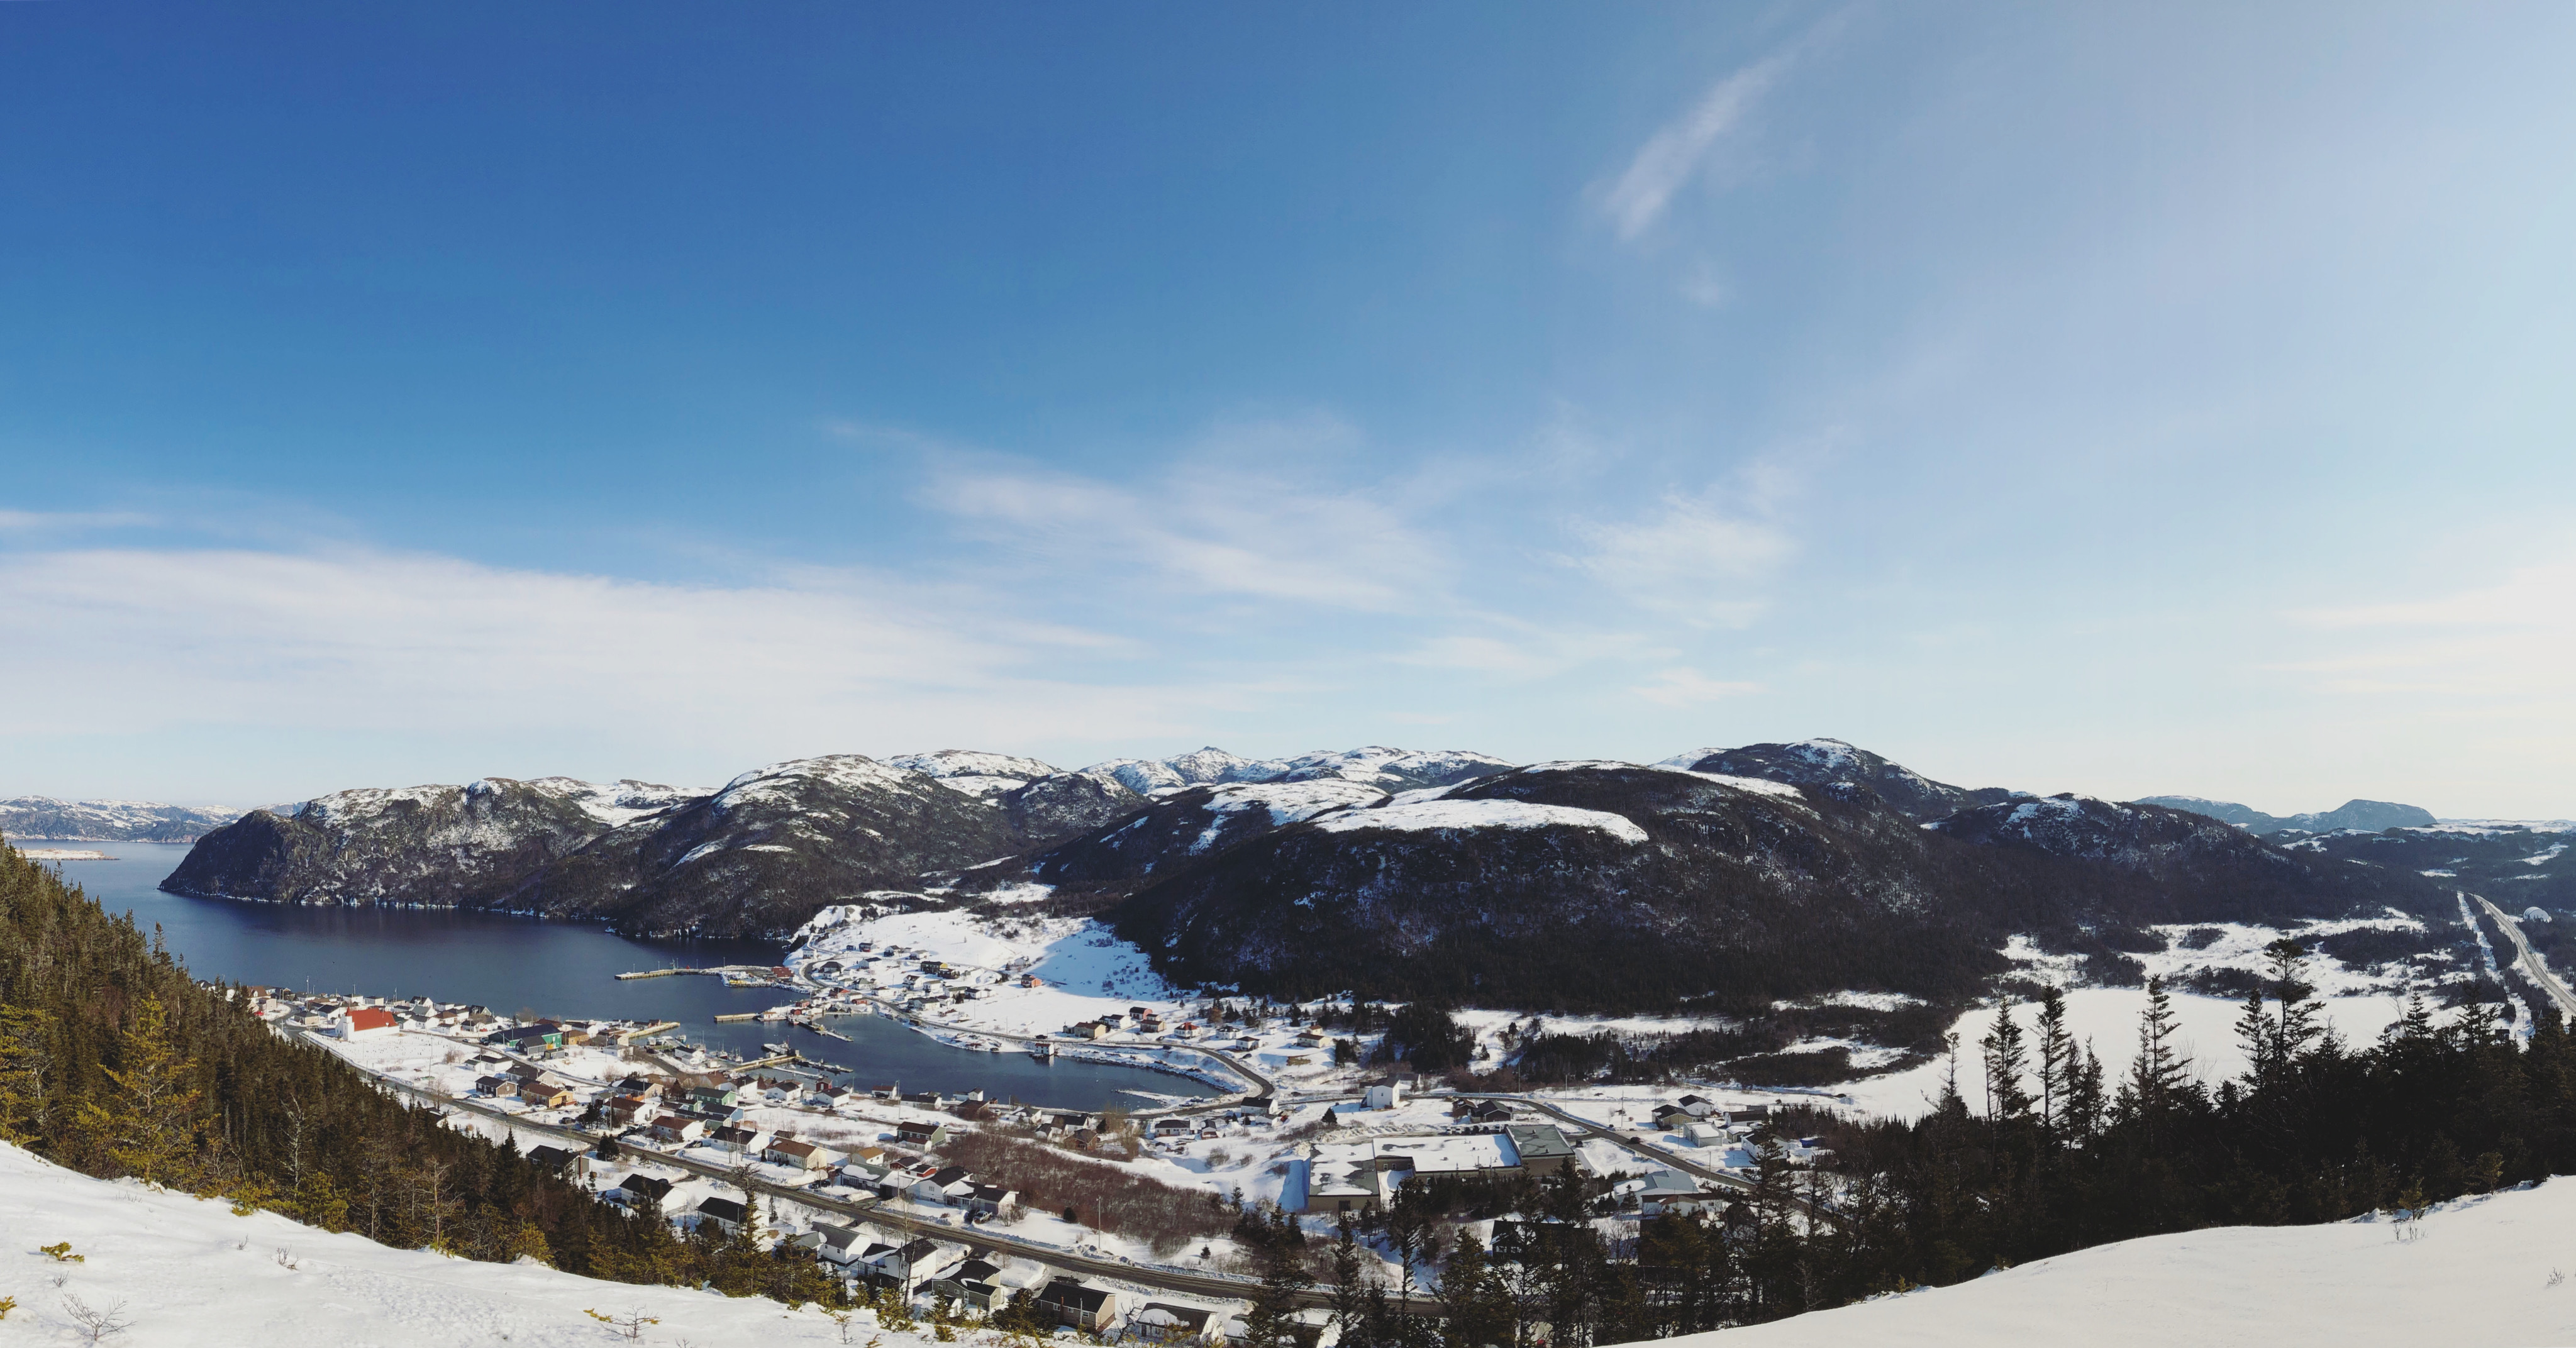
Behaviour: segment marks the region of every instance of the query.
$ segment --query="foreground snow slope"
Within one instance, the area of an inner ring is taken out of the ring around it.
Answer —
[[[69,1293],[95,1309],[120,1301],[135,1330],[123,1341],[172,1348],[266,1348],[270,1345],[604,1345],[625,1340],[584,1313],[586,1308],[622,1316],[634,1307],[661,1321],[644,1332],[647,1344],[838,1344],[833,1323],[812,1309],[793,1312],[774,1302],[668,1288],[637,1287],[572,1276],[529,1262],[507,1266],[392,1249],[355,1235],[326,1233],[266,1212],[236,1218],[225,1203],[96,1180],[48,1164],[15,1147],[0,1144],[0,1295],[19,1301],[0,1329],[0,1344],[70,1344],[77,1340],[62,1299]],[[64,1240],[85,1262],[57,1265],[37,1250]],[[920,1337],[887,1333],[884,1348],[918,1348]],[[280,1263],[280,1249],[289,1250],[294,1269]]]
[[[2576,1344],[2576,1279],[2553,1286],[2554,1273],[2576,1273],[2576,1181],[2565,1180],[2449,1206],[2424,1218],[2418,1239],[2400,1241],[2394,1224],[2375,1219],[2306,1227],[2226,1228],[2133,1240],[2029,1264],[1957,1286],[1928,1290],[1746,1329],[1657,1341],[1661,1344],[1732,1348],[1767,1345],[2085,1345],[2089,1348],[2177,1345]]]

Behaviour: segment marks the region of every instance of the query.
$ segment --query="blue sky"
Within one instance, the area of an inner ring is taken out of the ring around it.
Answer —
[[[0,5],[0,482],[0,791],[254,803],[354,785],[554,773],[708,783],[781,756],[983,746],[1075,764],[1217,744],[1251,755],[1380,742],[1546,757],[1654,758],[1699,745],[1836,734],[1952,781],[2119,795],[2198,791],[2285,812],[2375,795],[2463,815],[2574,816],[2576,337],[2575,14],[2563,7],[1354,6],[266,6]]]

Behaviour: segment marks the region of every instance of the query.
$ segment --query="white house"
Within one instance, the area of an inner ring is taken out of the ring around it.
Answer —
[[[344,1040],[369,1039],[390,1036],[399,1032],[399,1022],[394,1015],[380,1008],[355,1007],[342,1010],[335,1023],[336,1034]]]

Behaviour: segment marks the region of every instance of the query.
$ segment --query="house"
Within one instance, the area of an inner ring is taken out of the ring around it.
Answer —
[[[656,1205],[666,1199],[672,1187],[672,1181],[640,1174],[629,1174],[618,1181],[610,1190],[610,1194],[622,1194],[630,1203],[649,1199]]]
[[[968,1213],[1007,1220],[1016,1216],[1020,1206],[1017,1192],[1000,1185],[976,1183],[972,1185],[963,1200]]]
[[[531,1055],[539,1055],[560,1051],[565,1043],[562,1028],[553,1022],[539,1021],[530,1024],[507,1027],[487,1035],[483,1042]]]
[[[705,1142],[739,1154],[758,1154],[769,1142],[768,1135],[760,1129],[733,1124],[726,1124],[709,1131],[704,1138]]]
[[[1641,1216],[1648,1218],[1667,1215],[1691,1215],[1712,1206],[1714,1201],[1700,1192],[1696,1183],[1688,1177],[1671,1170],[1657,1170],[1636,1181],[1631,1181]]]
[[[515,1078],[503,1075],[491,1075],[478,1078],[475,1084],[475,1091],[494,1098],[515,1098],[519,1092],[519,1082]]]
[[[1041,1314],[1053,1317],[1058,1323],[1095,1335],[1104,1334],[1117,1315],[1117,1295],[1109,1290],[1083,1285],[1070,1278],[1059,1277],[1048,1283],[1035,1297],[1036,1307]]]
[[[1657,1108],[1652,1117],[1653,1126],[1658,1131],[1678,1131],[1698,1121],[1700,1117],[1676,1105],[1665,1105]]]
[[[651,1125],[651,1131],[658,1140],[675,1143],[687,1143],[697,1141],[705,1133],[705,1125],[701,1120],[666,1114],[655,1117]]]
[[[730,1199],[711,1197],[701,1201],[695,1211],[695,1216],[701,1221],[713,1221],[724,1233],[731,1234],[739,1230],[749,1218],[748,1210],[742,1202]]]
[[[905,1121],[897,1126],[897,1140],[902,1145],[924,1149],[934,1148],[948,1141],[952,1135],[945,1123],[937,1122]]]
[[[1681,1130],[1684,1141],[1692,1147],[1707,1147],[1724,1145],[1728,1140],[1728,1134],[1724,1126],[1705,1122],[1693,1122]]]
[[[875,1255],[871,1262],[879,1277],[890,1283],[907,1287],[930,1278],[956,1251],[956,1247],[943,1247],[940,1243],[924,1237]]]
[[[999,1270],[989,1257],[971,1252],[967,1258],[922,1287],[921,1292],[933,1298],[944,1298],[988,1315],[1008,1306],[1011,1290],[996,1283]]]
[[[1220,1344],[1224,1342],[1222,1325],[1211,1310],[1149,1302],[1128,1318],[1117,1341],[1156,1344]]]
[[[927,1176],[917,1178],[905,1190],[916,1202],[943,1204],[960,1201],[972,1192],[973,1184],[972,1177],[965,1167],[952,1165],[940,1169]]]
[[[399,1032],[399,1020],[392,1014],[379,1008],[357,1007],[343,1010],[336,1019],[336,1034],[345,1041],[386,1037]]]
[[[1188,1119],[1176,1116],[1168,1116],[1155,1120],[1152,1131],[1156,1137],[1161,1138],[1187,1136],[1192,1130],[1192,1124]]]
[[[1678,1107],[1688,1112],[1695,1118],[1708,1118],[1718,1107],[1711,1101],[1695,1094],[1682,1096],[1675,1102]]]
[[[647,1100],[660,1098],[663,1088],[659,1081],[637,1075],[631,1074],[615,1083],[614,1088],[618,1094]]]
[[[526,1152],[526,1160],[549,1172],[560,1173],[574,1160],[574,1153],[552,1146],[537,1146]]]
[[[1513,1124],[1504,1129],[1519,1157],[1519,1166],[1523,1173],[1533,1176],[1552,1175],[1576,1166],[1576,1148],[1554,1124]]]
[[[1394,1083],[1368,1086],[1364,1092],[1362,1104],[1366,1109],[1392,1109],[1401,1105],[1404,1097],[1404,1088]]]
[[[651,1115],[656,1109],[650,1100],[633,1096],[617,1096],[606,1101],[601,1108],[603,1118],[612,1124],[621,1126],[632,1125],[639,1119]]]
[[[559,1082],[551,1085],[539,1084],[534,1085],[522,1084],[518,1092],[518,1099],[538,1108],[558,1108],[571,1104],[577,1098],[575,1091],[568,1085]]]
[[[817,1222],[810,1233],[818,1237],[818,1243],[813,1247],[818,1258],[845,1268],[859,1261],[870,1242],[868,1236],[856,1228],[829,1223]]]
[[[831,1154],[817,1145],[793,1139],[773,1140],[761,1153],[764,1160],[805,1171],[827,1170],[831,1164]]]
[[[693,1085],[684,1096],[688,1109],[706,1112],[729,1112],[739,1101],[740,1092],[732,1084]]]

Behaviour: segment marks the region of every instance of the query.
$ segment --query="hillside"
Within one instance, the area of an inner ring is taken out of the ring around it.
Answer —
[[[2422,807],[2388,802],[2354,799],[2333,810],[2301,813],[2289,816],[2273,816],[2238,803],[2217,801],[2195,796],[2149,796],[2137,802],[2186,811],[2240,826],[2262,836],[2289,831],[2321,832],[2350,829],[2374,831],[2405,827],[2430,827],[2438,823],[2434,816]]]
[[[0,1143],[0,1222],[16,1272],[0,1288],[19,1302],[0,1329],[0,1341],[53,1344],[81,1341],[65,1309],[68,1297],[99,1310],[118,1305],[133,1328],[123,1342],[229,1348],[330,1344],[483,1345],[589,1348],[622,1340],[585,1311],[656,1316],[648,1342],[840,1344],[838,1328],[817,1309],[790,1311],[777,1302],[668,1287],[606,1282],[564,1273],[529,1260],[503,1265],[381,1245],[354,1233],[331,1233],[267,1212],[235,1217],[226,1203],[86,1177]],[[875,1330],[864,1311],[857,1323],[888,1348],[912,1348],[926,1337]],[[35,1246],[67,1241],[82,1262],[56,1265],[34,1254]]]
[[[1794,788],[1766,780],[1618,763],[1532,765],[1445,789],[1319,806],[1300,814],[1228,806],[1224,788],[1172,794],[1143,815],[1025,858],[990,882],[1019,878],[1087,894],[1168,978],[1295,998],[1345,990],[1396,1000],[1423,996],[1475,1005],[1610,1011],[1698,1006],[1754,1013],[1775,1000],[1864,988],[1956,1001],[2006,966],[1999,952],[2016,933],[2085,957],[2097,980],[2136,982],[2128,952],[2166,948],[2146,925],[2447,911],[2448,894],[2420,876],[2309,863],[2227,827],[2170,811],[2058,800],[1988,806],[1926,829],[1864,785]]]
[[[1830,786],[1847,782],[1869,788],[1894,809],[1919,823],[1937,819],[1967,808],[2009,800],[2017,793],[2001,788],[1968,789],[1934,781],[1874,753],[1835,739],[1813,739],[1790,744],[1764,743],[1729,749],[1700,749],[1662,760],[1662,765],[1710,773],[1763,778],[1799,786]]]
[[[1838,1348],[1858,1344],[1935,1348],[2001,1345],[2167,1348],[2176,1344],[2335,1348],[2360,1343],[2535,1344],[2576,1342],[2576,1297],[2563,1278],[2575,1262],[2559,1246],[2560,1235],[2576,1223],[2576,1182],[2562,1181],[2443,1206],[2422,1218],[2416,1238],[2400,1240],[2398,1226],[2382,1217],[2312,1226],[2225,1227],[2132,1240],[2035,1261],[1962,1283],[1722,1332],[1653,1340],[1677,1348]]]
[[[119,800],[67,801],[39,795],[0,801],[0,837],[89,842],[135,841],[189,842],[237,817],[240,811]]]
[[[395,902],[447,906],[500,906],[536,873],[616,828],[653,819],[702,793],[630,781],[605,786],[558,777],[523,781],[490,777],[462,786],[348,790],[317,797],[284,814],[260,809],[204,836],[162,886],[173,892],[207,896],[252,897],[295,903]]]

